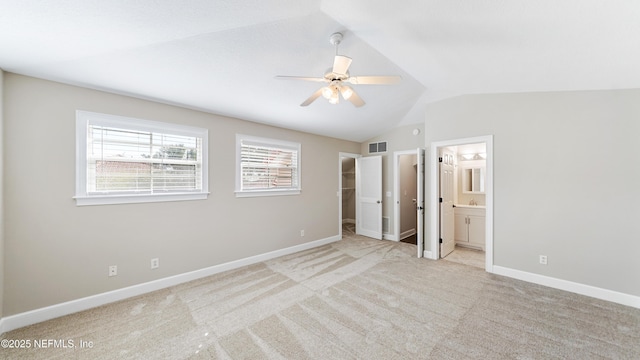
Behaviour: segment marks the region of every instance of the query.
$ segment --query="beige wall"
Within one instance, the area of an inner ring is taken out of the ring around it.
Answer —
[[[282,129],[157,103],[11,74],[5,72],[5,160],[4,165],[5,177],[5,257],[4,316],[10,315],[220,264],[337,235],[338,231],[337,163],[339,152],[358,153],[360,144]],[[77,109],[209,128],[209,187],[211,194],[207,200],[196,201],[77,207],[73,199],[75,186],[75,113]],[[298,196],[239,198],[234,197],[235,173],[235,133],[300,142],[302,146],[302,194]],[[108,265],[118,265],[118,277],[107,277]],[[160,258],[160,269],[149,270],[150,258]],[[299,235],[304,228],[305,238]]]
[[[363,156],[382,155],[383,189],[383,216],[389,217],[389,234],[392,234],[395,227],[394,204],[396,199],[393,198],[394,192],[393,156],[395,151],[415,150],[424,147],[424,124],[414,124],[395,128],[381,135],[368,140],[361,144],[361,153]],[[380,141],[387,141],[388,145],[387,152],[382,154],[369,154],[368,149],[368,144],[372,142],[378,142]],[[414,129],[419,129],[420,133],[417,136],[412,133]],[[390,193],[390,198],[386,195]]]
[[[637,146],[640,135],[640,89],[632,90],[480,95],[462,96],[432,104],[427,108],[425,130],[427,147],[433,142],[493,134],[494,186],[494,264],[500,266],[633,295],[640,296],[640,260],[640,245],[637,222],[640,217],[640,170]],[[538,264],[538,255],[548,255],[548,266]]]

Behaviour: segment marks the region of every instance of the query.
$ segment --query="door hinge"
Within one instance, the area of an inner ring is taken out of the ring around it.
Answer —
[[[441,237],[439,240],[440,245],[441,244],[443,243],[443,239]]]
[[[443,198],[440,197],[439,200],[440,204],[441,203],[443,202]]]
[[[441,157],[439,157],[438,160],[441,164],[443,162],[443,158]]]

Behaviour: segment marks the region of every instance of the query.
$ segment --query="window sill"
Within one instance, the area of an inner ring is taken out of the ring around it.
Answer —
[[[281,196],[298,195],[302,192],[298,189],[296,190],[266,190],[244,191],[236,191],[235,193],[236,197],[240,198],[251,197],[277,196]]]
[[[78,206],[105,205],[142,203],[163,202],[199,200],[206,200],[208,196],[209,192],[204,192],[202,193],[181,193],[159,194],[147,194],[105,195],[75,196],[76,204]]]

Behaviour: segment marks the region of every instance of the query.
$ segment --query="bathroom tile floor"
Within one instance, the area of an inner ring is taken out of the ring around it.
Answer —
[[[476,267],[484,269],[485,267],[485,251],[479,250],[458,246],[456,246],[453,252],[443,259],[445,260]]]

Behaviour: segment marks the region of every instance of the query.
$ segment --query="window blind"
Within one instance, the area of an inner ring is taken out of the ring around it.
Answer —
[[[241,182],[241,191],[262,190],[282,190],[299,189],[299,184],[298,161],[299,151],[297,147],[293,147],[262,143],[254,141],[243,139],[240,144]]]
[[[151,193],[202,191],[202,138],[149,131],[141,131],[89,124],[88,128],[87,149],[87,194],[106,193]]]

